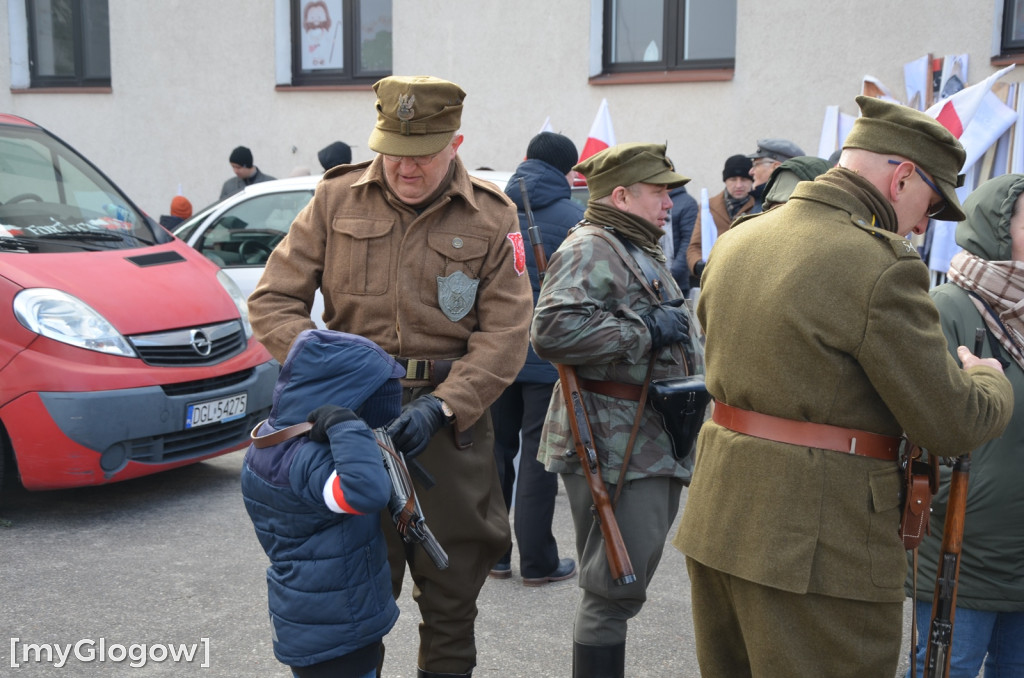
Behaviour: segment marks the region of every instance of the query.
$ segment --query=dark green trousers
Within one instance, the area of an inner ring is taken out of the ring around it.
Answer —
[[[477,662],[474,627],[477,610],[476,600],[490,569],[504,555],[511,543],[511,532],[493,454],[493,431],[489,414],[486,410],[473,429],[473,445],[466,449],[457,449],[451,427],[445,427],[435,435],[424,452],[415,458],[436,478],[437,484],[429,491],[416,484],[416,489],[427,524],[448,556],[450,564],[447,570],[438,570],[422,548],[405,544],[395,529],[387,511],[382,513],[382,526],[388,545],[393,594],[398,599],[408,566],[414,586],[412,594],[421,614],[418,668],[429,673],[448,674],[469,674]],[[405,400],[427,391],[406,389]]]
[[[874,603],[813,594],[798,594],[764,586],[720,572],[687,557],[697,655],[702,678],[822,678],[892,678],[896,675],[901,649],[903,613],[902,603]]]
[[[613,646],[626,642],[628,620],[637,615],[646,600],[646,591],[661,559],[668,531],[678,512],[682,480],[664,477],[645,478],[628,482],[623,488],[615,514],[636,578],[636,582],[622,586],[615,585],[610,573],[602,533],[591,512],[593,500],[585,478],[574,474],[561,474],[566,490],[574,523],[579,566],[579,585],[583,592],[577,611],[574,628],[574,642],[594,646]],[[614,496],[616,486],[608,486],[609,495]]]

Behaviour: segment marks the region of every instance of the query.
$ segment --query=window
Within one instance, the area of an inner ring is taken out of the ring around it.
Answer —
[[[1002,54],[1024,53],[1024,0],[1004,0],[1003,7],[1002,30]]]
[[[373,82],[392,73],[392,0],[291,0],[292,85],[329,85]]]
[[[725,68],[734,67],[737,0],[604,0],[603,43],[603,72],[609,73]]]
[[[32,88],[61,87],[109,87],[111,83],[109,24],[107,0],[26,0],[25,5],[28,23],[30,79]]]

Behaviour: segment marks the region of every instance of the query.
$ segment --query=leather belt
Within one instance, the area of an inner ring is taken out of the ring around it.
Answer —
[[[395,359],[406,371],[405,379],[409,381],[427,381],[436,386],[443,382],[450,372],[453,360],[435,359],[413,359],[397,357]]]
[[[639,385],[627,384],[621,382],[592,380],[579,378],[578,383],[583,390],[611,397],[639,402],[643,388]]]
[[[898,460],[902,438],[824,424],[791,420],[741,409],[716,401],[712,418],[715,423],[736,432],[764,439],[812,448],[823,449],[891,461]]]
[[[306,433],[312,428],[313,424],[309,422],[303,422],[278,430],[266,435],[258,436],[257,432],[267,420],[263,420],[254,427],[250,435],[254,446],[261,449],[269,447]]]

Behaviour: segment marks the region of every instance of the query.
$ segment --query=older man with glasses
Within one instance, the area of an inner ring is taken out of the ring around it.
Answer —
[[[496,186],[470,178],[457,152],[464,138],[458,133],[465,94],[456,84],[436,78],[392,76],[375,83],[377,122],[367,145],[378,154],[371,162],[336,167],[326,172],[313,197],[269,259],[262,280],[249,299],[254,333],[281,362],[301,330],[314,328],[310,315],[315,292],[321,290],[325,301],[324,322],[327,328],[366,336],[405,366],[402,414],[387,427],[396,446],[432,474],[437,486],[429,488],[417,481],[418,498],[433,533],[449,557],[450,567],[440,571],[422,549],[404,545],[387,515],[382,516],[388,546],[394,595],[399,595],[408,566],[421,615],[418,676],[469,676],[477,661],[474,634],[477,597],[492,567],[510,547],[510,526],[493,455],[493,432],[488,407],[514,379],[525,361],[533,300],[515,205]]]
[[[750,213],[759,213],[762,209],[762,204],[764,188],[772,173],[781,163],[792,158],[805,155],[802,149],[794,143],[788,140],[779,138],[767,138],[757,140],[757,149],[754,153],[746,156],[753,162],[749,174],[753,181],[752,193],[756,203]]]

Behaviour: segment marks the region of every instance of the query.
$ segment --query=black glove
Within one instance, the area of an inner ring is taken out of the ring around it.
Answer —
[[[706,264],[705,260],[700,260],[694,264],[694,268],[693,275],[698,281],[698,286],[702,274]]]
[[[310,439],[319,442],[325,442],[329,440],[327,430],[332,426],[343,421],[358,420],[357,416],[351,409],[334,405],[323,405],[313,410],[307,417],[307,421],[314,424],[308,435]]]
[[[689,335],[689,318],[688,311],[682,307],[685,299],[679,298],[667,302],[654,308],[647,314],[641,317],[652,337],[652,348],[657,349],[666,345],[685,341]]]
[[[387,426],[387,431],[396,446],[406,457],[411,459],[423,452],[433,435],[445,425],[447,418],[442,410],[440,400],[432,395],[426,395],[416,398],[403,406],[401,414]]]

